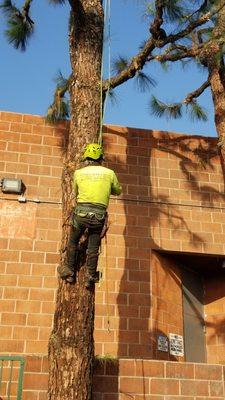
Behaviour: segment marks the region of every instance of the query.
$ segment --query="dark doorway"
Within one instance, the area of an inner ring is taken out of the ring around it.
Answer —
[[[205,332],[204,309],[204,281],[203,276],[195,271],[186,268],[181,266],[182,272],[182,284],[183,306],[184,341],[185,357],[185,361],[190,362],[206,362],[206,353]]]

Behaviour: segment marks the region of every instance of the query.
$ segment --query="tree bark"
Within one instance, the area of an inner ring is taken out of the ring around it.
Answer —
[[[225,7],[222,7],[224,0],[221,0],[221,8],[218,14],[216,22],[212,34],[212,40],[211,44],[208,48],[204,50],[206,54],[207,64],[209,72],[209,76],[213,101],[214,105],[214,114],[215,124],[219,140],[218,142],[223,160],[225,160],[225,77],[225,73],[223,57],[223,52],[224,40],[223,36],[225,32]]]
[[[74,203],[72,188],[72,179],[73,171],[79,166],[81,157],[85,144],[96,141],[100,126],[101,97],[100,92],[101,67],[103,36],[103,13],[101,0],[70,0],[71,10],[69,34],[70,55],[72,70],[72,76],[70,86],[70,96],[71,118],[68,142],[64,158],[64,165],[62,179],[62,199],[63,203],[62,210],[63,227],[62,240],[61,263],[65,262],[66,252],[69,230],[69,219]],[[59,279],[59,288],[58,288],[53,330],[49,342],[49,379],[48,400],[91,400],[92,392],[92,385],[94,349],[93,333],[94,325],[94,301],[95,295],[94,290],[88,291],[84,286],[86,268],[84,264],[77,274],[76,284],[69,284]]]

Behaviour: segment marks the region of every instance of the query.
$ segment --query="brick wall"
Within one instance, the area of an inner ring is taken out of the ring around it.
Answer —
[[[205,400],[209,399],[218,400],[223,400],[225,397],[224,380],[224,367],[221,365],[210,365],[195,363],[183,363],[135,359],[117,359],[113,360],[96,360],[94,368],[94,377],[93,400],[126,400],[130,398],[136,400]],[[46,395],[48,380],[48,366],[47,357],[35,356],[27,356],[26,361],[23,390],[23,400],[46,400]],[[9,368],[5,368],[3,376],[3,385],[2,396],[6,396],[6,390],[7,374],[9,374]],[[17,374],[14,374],[12,381],[12,400],[16,399],[15,395],[17,387]]]
[[[160,260],[162,251],[172,255],[176,253],[212,257],[211,274],[216,266],[214,278],[209,280],[206,303],[207,353],[209,363],[224,363],[224,336],[225,286],[221,283],[224,275],[220,265],[224,254],[225,222],[224,179],[215,139],[156,131],[107,126],[104,135],[104,141],[108,166],[114,168],[123,186],[123,195],[118,199],[112,197],[109,209],[110,217],[110,227],[107,237],[107,244],[103,241],[99,266],[103,273],[103,279],[97,289],[95,331],[96,354],[109,354],[113,356],[135,358],[170,358],[156,351],[156,329],[166,335],[172,330],[176,333],[182,333],[181,322],[181,305],[179,279],[180,273],[172,260],[169,268],[159,261],[157,269],[155,259]],[[57,284],[56,269],[61,233],[61,199],[60,178],[62,166],[62,157],[68,125],[60,125],[56,128],[45,124],[42,118],[35,116],[0,112],[0,163],[1,177],[22,177],[27,189],[25,195],[28,200],[25,204],[17,202],[17,196],[0,194],[0,281],[0,352],[46,356],[48,339],[51,328]],[[171,308],[176,297],[176,310]],[[159,278],[157,292],[156,281],[157,273]],[[179,356],[173,360],[183,361]]]

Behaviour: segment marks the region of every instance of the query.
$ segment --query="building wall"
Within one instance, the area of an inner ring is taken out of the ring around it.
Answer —
[[[93,400],[125,400],[129,399],[140,400],[206,400],[210,399],[215,400],[222,400],[225,398],[224,385],[224,370],[222,365],[210,365],[194,363],[184,363],[135,359],[117,359],[113,360],[95,361],[94,373]],[[23,400],[47,400],[46,394],[48,381],[48,366],[47,357],[29,356],[26,359],[26,369],[24,380]],[[16,374],[12,383],[12,393],[16,395]],[[6,396],[6,385],[3,381],[3,389],[2,396]],[[5,377],[9,370],[5,370]],[[13,395],[12,400],[17,398]]]
[[[162,261],[161,251],[214,256],[219,259],[224,256],[225,220],[224,177],[215,139],[195,136],[174,134],[166,132],[111,126],[105,126],[104,131],[104,142],[108,166],[115,170],[123,187],[123,194],[118,198],[112,197],[109,209],[110,223],[107,239],[103,241],[99,266],[103,273],[103,279],[97,287],[96,296],[95,342],[97,355],[108,354],[112,356],[135,358],[170,358],[156,351],[156,333],[158,329],[166,335],[173,329],[173,333],[182,333],[180,316],[181,304],[179,286],[179,271],[172,262]],[[0,112],[0,165],[1,177],[21,177],[26,185],[26,203],[19,203],[16,196],[0,194],[0,281],[0,352],[43,356],[47,354],[47,344],[52,322],[57,284],[56,267],[59,260],[61,229],[61,195],[60,182],[63,150],[66,142],[68,125],[48,126],[41,117],[28,115]],[[218,292],[213,298],[208,294],[206,307],[207,313],[207,333],[208,363],[225,363],[221,353],[224,349],[224,335],[225,289],[220,276],[216,274],[213,281],[207,284]],[[176,310],[171,308],[176,297]],[[183,360],[179,357],[174,357],[178,362]]]

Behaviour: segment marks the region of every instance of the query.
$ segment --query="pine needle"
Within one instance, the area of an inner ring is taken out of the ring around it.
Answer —
[[[69,111],[69,105],[67,100],[68,99],[62,98],[60,100],[56,101],[48,108],[47,113],[45,117],[46,122],[51,123],[49,124],[54,124],[60,121],[68,119],[70,114]]]
[[[128,63],[128,59],[122,56],[119,56],[117,60],[116,58],[113,62],[112,68],[115,73],[118,74],[122,72],[126,67],[127,69]]]
[[[25,10],[25,6],[21,12],[16,6],[12,4],[11,0],[4,0],[2,5],[0,7],[3,11],[7,19],[7,24],[8,28],[6,29],[5,34],[9,43],[13,45],[16,49],[20,49],[23,52],[26,48],[27,42],[32,34],[34,29],[33,27],[34,23],[28,14],[29,10],[28,6]]]
[[[66,0],[49,0],[49,3],[53,5],[62,5],[66,3]]]
[[[159,100],[154,96],[152,96],[150,103],[150,110],[151,114],[156,115],[154,116],[161,117],[172,118],[177,119],[182,117],[182,104],[180,103],[174,103],[168,104],[164,103]]]
[[[15,15],[13,19],[8,20],[8,28],[5,32],[5,34],[9,43],[13,45],[16,49],[20,49],[21,51],[25,51],[27,44],[28,41],[33,32],[33,27],[30,23]]]
[[[198,101],[193,101],[187,104],[187,109],[189,112],[190,117],[192,121],[196,121],[200,120],[206,122],[207,120],[208,119],[206,110],[200,106],[197,102]]]
[[[137,71],[135,78],[135,81],[134,81],[137,87],[141,92],[146,92],[148,89],[149,91],[151,87],[155,87],[156,86],[156,82],[153,78],[146,74],[142,71]]]

